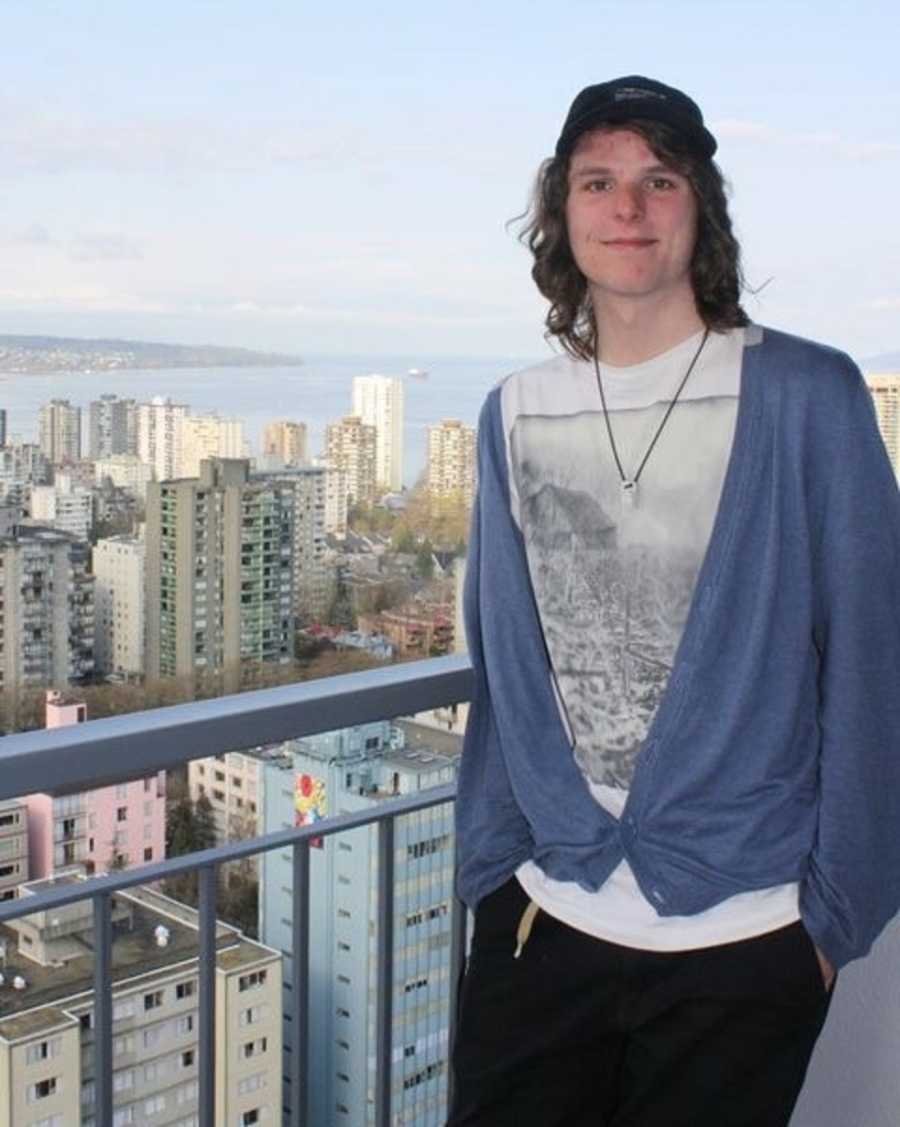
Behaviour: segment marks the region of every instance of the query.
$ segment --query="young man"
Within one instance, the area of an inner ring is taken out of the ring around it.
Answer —
[[[849,358],[835,350],[751,324],[740,305],[740,268],[712,138],[694,101],[660,82],[630,77],[586,88],[572,104],[552,159],[542,166],[527,232],[536,284],[551,303],[546,325],[566,353],[508,378],[488,395],[479,427],[479,486],[467,572],[467,632],[476,677],[457,800],[460,895],[475,912],[474,937],[462,988],[450,1127],[706,1127],[775,1127],[787,1124],[826,1013],[836,968],[864,954],[900,904],[900,500],[862,376]]]

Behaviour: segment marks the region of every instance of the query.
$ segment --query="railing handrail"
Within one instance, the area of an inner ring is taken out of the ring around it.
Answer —
[[[52,888],[0,904],[0,923],[54,909],[88,898],[97,893],[112,895],[138,885],[146,885],[212,865],[219,865],[319,838],[392,819],[404,814],[417,812],[455,800],[456,783],[448,783],[411,794],[381,800],[369,809],[327,817],[310,825],[281,830],[164,860],[108,873]]]
[[[0,740],[0,801],[33,793],[64,794],[113,784],[167,770],[189,760],[283,742],[302,736],[341,729],[388,717],[400,716],[471,699],[472,669],[466,654],[424,660],[99,719],[80,724],[8,735]]]

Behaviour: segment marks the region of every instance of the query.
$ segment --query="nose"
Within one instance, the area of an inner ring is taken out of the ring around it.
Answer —
[[[620,185],[616,191],[615,210],[616,216],[624,221],[633,221],[642,217],[644,212],[644,201],[639,185]]]

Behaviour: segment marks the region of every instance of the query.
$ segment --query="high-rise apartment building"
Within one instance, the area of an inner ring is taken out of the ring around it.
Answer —
[[[126,489],[137,497],[145,498],[148,483],[153,479],[152,469],[148,464],[144,463],[134,454],[123,453],[96,460],[94,464],[95,484],[100,485],[106,477],[117,487]]]
[[[5,446],[7,441],[7,410],[3,408],[0,408],[0,447]]]
[[[144,671],[145,643],[145,610],[144,589],[145,543],[141,538],[122,535],[99,540],[92,550],[92,568],[95,579],[95,668],[100,673],[111,674],[141,675]]]
[[[896,473],[900,478],[900,374],[866,375],[866,380],[873,397],[880,430]]]
[[[88,545],[69,534],[52,528],[17,526],[13,535],[0,541],[0,692],[13,692],[19,689],[73,684],[87,679],[93,671],[94,620],[93,576],[88,573]]]
[[[91,898],[47,912],[36,912],[0,926],[0,939],[6,950],[0,1036],[0,1090],[5,1094],[4,1127],[96,1127],[93,975],[96,952]],[[198,1120],[199,1013],[197,912],[144,886],[112,897],[112,918],[116,941],[112,949],[113,1082],[114,1124],[196,1127]],[[281,1122],[282,1055],[281,1034],[281,956],[220,921],[217,925],[215,964],[215,1046],[217,1058],[214,1123],[233,1127],[274,1127]],[[25,892],[36,894],[83,879],[71,870],[25,885]]]
[[[146,621],[146,672],[149,677],[186,676],[222,671],[229,686],[238,686],[243,676],[252,677],[256,663],[288,663],[293,657],[293,578],[292,551],[294,496],[292,488],[274,482],[250,480],[247,460],[210,460],[202,463],[199,478],[150,483],[147,496],[145,589],[148,608],[153,608]]]
[[[135,430],[135,420],[136,404],[133,399],[121,399],[117,395],[109,393],[101,395],[100,399],[91,402],[89,408],[89,457],[93,460],[134,452],[133,437]]]
[[[444,420],[428,429],[427,466],[427,488],[430,495],[436,498],[446,498],[459,497],[467,507],[471,506],[474,497],[476,474],[476,430],[457,420]]]
[[[376,964],[373,954],[376,934],[377,830],[371,826],[324,838],[310,853],[311,904],[309,1001],[311,1024],[311,1123],[365,1127],[374,1123]],[[392,1122],[428,1127],[445,1121],[448,1070],[448,1008],[450,989],[450,908],[453,891],[453,811],[449,805],[399,817],[395,822],[393,1038],[391,1053]],[[312,823],[331,814],[369,810],[390,798],[450,782],[456,777],[460,739],[413,725],[379,722],[283,744],[283,755],[265,762],[263,803],[265,832]],[[264,944],[291,953],[291,912],[283,890],[291,885],[291,854],[271,850],[260,858],[260,935]],[[285,962],[286,999],[292,986],[291,960]],[[290,1023],[285,1024],[285,1047],[291,1044]],[[292,1105],[293,1093],[285,1091],[285,1106]]]
[[[81,455],[81,408],[72,406],[68,399],[54,399],[41,407],[39,413],[39,441],[41,449],[51,464],[57,465],[78,460]]]
[[[376,488],[379,493],[401,491],[403,483],[404,384],[400,378],[377,375],[354,376],[352,387],[352,413],[360,418],[363,423],[374,426],[376,433],[376,461],[375,472]]]
[[[17,892],[17,887],[29,879],[28,836],[27,805],[21,800],[5,800],[0,803],[0,901],[15,899]]]
[[[93,514],[93,500],[91,491],[79,488],[65,488],[67,483],[50,485],[32,486],[30,503],[31,519],[36,522],[49,525],[71,534],[81,540],[87,540],[92,526]]]
[[[359,416],[351,415],[326,427],[325,446],[325,458],[329,468],[340,471],[345,475],[346,499],[348,505],[361,504],[372,504],[376,498],[376,426],[364,423]]]
[[[330,588],[325,560],[326,544],[325,514],[326,500],[326,470],[321,467],[304,467],[251,475],[251,481],[270,482],[293,493],[293,519],[292,564],[294,587],[293,613],[298,624],[304,624],[322,617],[327,608]]]
[[[141,461],[151,466],[157,481],[169,480],[178,476],[182,455],[182,420],[188,416],[189,408],[184,404],[175,403],[170,398],[154,397],[150,403],[139,404],[137,411],[137,454]]]
[[[190,478],[199,476],[201,461],[213,458],[242,458],[246,456],[242,420],[235,418],[221,418],[216,415],[196,416],[187,415],[182,420],[181,454],[176,476]]]
[[[46,456],[37,444],[16,444],[0,447],[0,494],[4,495],[16,487],[47,483],[50,478],[50,464]]]
[[[277,421],[267,425],[263,431],[262,453],[264,458],[272,459],[285,467],[304,467],[307,463],[307,428],[305,423],[293,421]]]

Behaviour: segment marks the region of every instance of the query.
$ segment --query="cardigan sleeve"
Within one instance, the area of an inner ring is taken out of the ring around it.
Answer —
[[[818,835],[801,890],[801,913],[813,939],[837,967],[867,953],[880,931],[900,907],[900,492],[877,427],[870,395],[856,367],[844,357],[846,366],[828,426],[829,473],[821,513],[817,572],[820,601],[813,638],[819,655],[819,701],[820,743]]]
[[[475,675],[475,693],[469,715],[459,779],[457,806],[458,887],[463,900],[471,904],[498,885],[523,861],[532,857],[547,873],[560,879],[580,879],[592,888],[599,887],[622,857],[613,817],[593,800],[574,757],[556,702],[549,659],[532,588],[522,534],[512,517],[500,387],[490,393],[480,416],[478,435],[478,490],[467,559],[465,609],[468,642]]]

